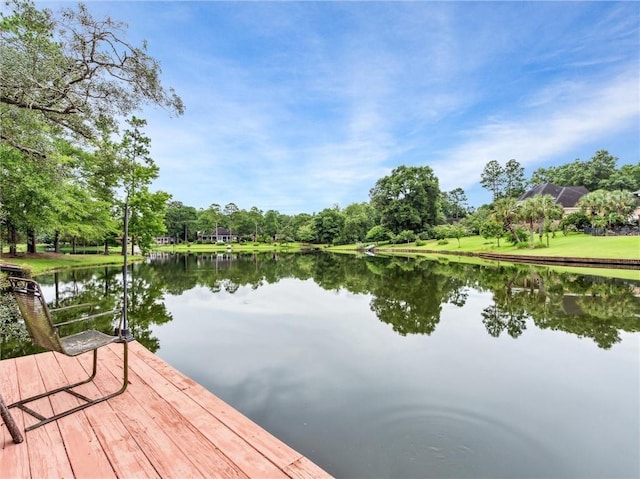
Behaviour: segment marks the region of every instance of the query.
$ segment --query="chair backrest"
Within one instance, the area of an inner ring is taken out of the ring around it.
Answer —
[[[36,281],[24,278],[10,277],[9,279],[12,291],[33,342],[35,344],[48,350],[64,353],[60,340],[55,328],[48,308],[40,287]]]

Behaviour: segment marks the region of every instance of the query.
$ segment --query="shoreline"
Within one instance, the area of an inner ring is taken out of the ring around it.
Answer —
[[[489,260],[498,261],[504,261],[522,263],[531,263],[552,266],[572,266],[602,268],[602,267],[635,270],[640,270],[640,258],[636,259],[624,258],[599,258],[577,257],[547,256],[539,256],[481,252],[435,250],[431,250],[412,248],[386,248],[374,248],[370,251],[374,253],[403,253],[437,255],[451,255],[473,257]],[[361,252],[366,250],[357,250]]]

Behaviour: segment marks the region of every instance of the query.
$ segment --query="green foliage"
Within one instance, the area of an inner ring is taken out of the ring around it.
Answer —
[[[498,161],[492,160],[487,163],[481,174],[481,179],[480,183],[482,187],[492,192],[494,202],[500,198],[517,198],[525,191],[526,183],[524,176],[524,169],[517,160],[511,159],[506,162],[505,167],[502,167]]]
[[[610,154],[605,150],[598,150],[590,160],[584,161],[577,159],[568,164],[546,168],[539,168],[532,173],[532,184],[551,183],[561,186],[585,186],[590,192],[602,189],[610,191],[617,190],[624,190],[635,191],[640,189],[640,163],[625,165],[618,169],[616,166],[618,158]]]
[[[199,215],[194,207],[185,206],[181,201],[168,201],[166,205],[164,220],[167,235],[173,237],[176,243],[179,239],[186,240],[195,239],[195,230],[197,226],[204,226],[204,221],[198,224]],[[215,226],[207,229],[203,228],[201,231],[212,232]],[[204,210],[208,213],[210,210]],[[204,217],[206,213],[201,214]]]
[[[370,242],[377,242],[388,241],[390,238],[390,232],[384,227],[380,225],[376,225],[369,230],[366,235],[366,240]]]
[[[637,206],[635,197],[629,191],[614,191],[596,190],[585,195],[579,200],[578,205],[583,213],[590,219],[591,223],[594,227],[609,227],[614,225],[625,224],[628,222],[630,216]]]
[[[345,216],[335,207],[333,208],[326,208],[316,215],[314,219],[314,224],[317,242],[331,244],[337,241],[341,234],[345,221]]]
[[[457,220],[466,216],[468,212],[468,207],[466,194],[462,188],[456,188],[448,192],[443,192],[441,201],[442,203],[442,212],[445,217]]]
[[[296,233],[296,240],[304,242],[312,242],[316,237],[315,227],[313,223],[308,223],[301,225],[298,229]]]
[[[76,9],[64,8],[55,13],[48,9],[38,10],[31,1],[15,1],[9,3],[10,11],[1,17],[0,60],[3,81],[0,110],[2,142],[32,157],[45,158],[51,153],[51,140],[69,134],[78,140],[96,139],[98,135],[99,123],[105,118],[113,119],[126,116],[147,103],[158,104],[180,115],[185,110],[182,102],[172,89],[164,89],[159,81],[160,67],[157,61],[146,52],[146,45],[134,46],[124,38],[125,26],[108,18],[94,19],[85,6],[80,3]]]
[[[522,240],[527,238],[527,233],[526,229],[521,226],[517,226],[512,228],[506,233],[506,238],[509,243],[513,245],[518,245],[525,244],[529,247],[529,243]]]
[[[583,212],[577,211],[564,216],[560,223],[560,226],[563,231],[575,231],[582,230],[590,224],[588,216]],[[573,227],[572,229],[569,227]]]
[[[469,231],[473,234],[480,234],[480,231],[483,224],[491,219],[493,212],[491,205],[483,205],[465,217],[461,221]]]
[[[434,237],[439,240],[450,237],[450,226],[447,224],[443,225],[439,225],[434,227],[433,229]]]
[[[489,220],[481,225],[480,232],[483,237],[487,239],[496,238],[498,246],[500,246],[500,240],[505,234],[504,224],[494,220]]]
[[[504,180],[504,197],[517,198],[525,192],[527,183],[524,176],[524,168],[520,165],[518,161],[514,159],[510,159],[505,165],[504,172],[505,179]]]
[[[500,197],[504,187],[505,179],[505,175],[504,168],[495,160],[490,160],[485,166],[481,174],[480,185],[492,193],[494,202]]]
[[[429,166],[415,167],[399,166],[392,171],[390,175],[379,179],[370,191],[371,204],[379,212],[381,219],[381,224],[396,234],[405,230],[416,232],[422,231],[428,226],[436,223],[441,212],[440,200],[441,196],[437,179]]]
[[[397,244],[408,243],[412,242],[416,240],[417,236],[413,231],[405,230],[392,237],[391,242]]]

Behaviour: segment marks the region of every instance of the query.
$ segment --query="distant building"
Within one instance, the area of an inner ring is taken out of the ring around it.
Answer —
[[[158,236],[160,237],[156,237],[156,244],[161,245],[168,245],[176,243],[174,237],[168,236]]]
[[[553,197],[556,203],[563,207],[565,214],[569,214],[574,212],[579,211],[577,204],[581,197],[590,192],[583,186],[559,186],[549,183],[543,183],[535,186],[531,189],[521,195],[518,199],[519,202],[538,195],[549,195]]]
[[[213,243],[224,242],[224,243],[236,241],[238,236],[232,235],[230,231],[223,227],[217,227],[214,231],[210,233],[202,232],[198,232],[197,239],[202,242],[209,242]]]

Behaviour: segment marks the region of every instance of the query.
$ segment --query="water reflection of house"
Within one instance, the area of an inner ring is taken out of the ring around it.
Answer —
[[[583,186],[559,186],[549,183],[543,183],[535,186],[531,189],[521,195],[518,199],[519,202],[540,195],[549,195],[553,197],[556,204],[559,204],[563,209],[565,214],[569,214],[574,212],[579,211],[577,204],[581,197],[590,192]]]
[[[208,242],[215,243],[222,242],[226,243],[229,242],[233,242],[237,240],[237,236],[232,234],[229,230],[223,227],[216,227],[212,233],[202,232],[198,232],[197,236],[199,241],[204,242]]]

